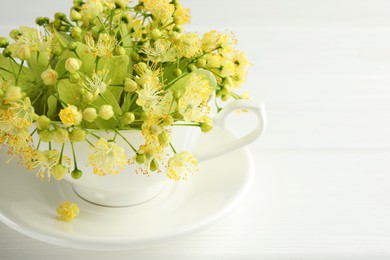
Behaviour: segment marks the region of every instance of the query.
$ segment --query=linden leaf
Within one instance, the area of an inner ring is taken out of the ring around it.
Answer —
[[[68,79],[64,79],[59,81],[57,86],[59,95],[61,100],[69,105],[74,105],[78,107],[81,107],[82,103],[82,96],[80,92],[80,88],[79,84],[71,83]]]
[[[129,57],[125,55],[120,55],[122,56],[104,57],[100,58],[98,64],[98,70],[108,70],[109,72],[108,77],[111,81],[110,84],[113,85],[122,85],[124,82],[126,78],[128,71],[127,73],[127,68],[129,65],[129,61],[130,63]]]

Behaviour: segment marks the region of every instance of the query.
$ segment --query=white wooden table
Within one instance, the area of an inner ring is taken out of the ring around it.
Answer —
[[[390,259],[390,2],[385,0],[282,0],[268,1],[243,0],[239,1],[215,0],[206,1],[182,0],[183,5],[191,7],[193,15],[192,29],[200,31],[211,29],[231,29],[237,34],[241,49],[245,49],[253,64],[246,86],[253,98],[266,103],[269,120],[269,126],[262,140],[250,146],[256,162],[256,177],[252,190],[238,208],[215,225],[199,233],[152,248],[133,251],[107,252],[82,251],[49,245],[21,235],[0,223],[0,259],[95,259],[255,259]],[[0,11],[0,32],[4,34],[16,25],[32,24],[36,16],[47,15],[70,6],[70,0],[38,0],[32,1],[15,0],[2,3]],[[250,116],[242,121],[250,124]]]

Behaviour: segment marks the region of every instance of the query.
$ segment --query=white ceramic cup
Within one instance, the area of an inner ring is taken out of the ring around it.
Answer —
[[[87,142],[74,143],[74,145],[79,169],[83,171],[83,176],[79,179],[73,179],[69,174],[65,178],[66,181],[71,182],[76,193],[85,200],[95,204],[113,207],[119,207],[135,205],[148,201],[158,195],[162,190],[166,181],[171,181],[166,176],[164,172],[145,175],[141,173],[135,174],[137,164],[131,165],[126,165],[125,169],[116,175],[99,176],[92,173],[92,166],[84,167],[88,160],[90,148]],[[243,109],[253,112],[258,117],[258,123],[256,128],[248,134],[229,143],[218,146],[213,149],[195,155],[199,162],[205,161],[240,148],[256,140],[262,133],[265,127],[266,121],[264,106],[252,101],[246,100],[237,100],[226,106],[214,119],[214,125],[221,127],[225,127],[225,118],[233,111]],[[186,151],[193,152],[199,136],[201,133],[198,127],[190,127],[178,126],[173,128],[172,133],[172,141],[177,151]],[[140,130],[126,130],[121,132],[136,148],[145,142]],[[129,146],[124,140],[118,137],[115,143],[124,148],[128,158],[134,157],[134,153]],[[102,131],[96,134],[108,140],[112,138],[114,133]],[[72,151],[68,142],[64,150],[65,154],[71,158]]]

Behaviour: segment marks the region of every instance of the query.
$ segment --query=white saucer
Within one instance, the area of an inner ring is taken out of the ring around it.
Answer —
[[[0,220],[20,233],[45,242],[57,245],[74,248],[100,250],[120,250],[141,248],[150,246],[200,230],[215,222],[236,206],[250,188],[254,175],[254,168],[252,158],[247,148],[245,148],[200,164],[200,171],[186,181],[177,183],[171,182],[165,187],[162,193],[150,201],[140,205],[124,208],[108,208],[91,204],[79,198],[68,183],[52,181],[48,183],[36,178],[34,173],[24,171],[22,167],[14,163],[6,164],[4,152],[1,154],[0,167]],[[80,209],[80,216],[71,223],[56,221],[56,209],[63,201],[70,201],[76,203]],[[201,139],[200,148],[205,149],[225,140],[231,140],[234,136],[226,130],[216,129],[212,133],[204,135]]]

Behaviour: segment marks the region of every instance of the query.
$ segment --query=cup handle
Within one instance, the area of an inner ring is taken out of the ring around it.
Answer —
[[[237,100],[225,106],[219,115],[214,119],[214,124],[222,128],[226,128],[226,119],[229,114],[237,110],[244,109],[253,112],[257,117],[258,123],[255,129],[246,135],[235,140],[229,143],[218,146],[210,150],[197,154],[195,155],[199,162],[202,162],[216,157],[233,151],[238,149],[251,143],[261,136],[266,126],[266,115],[265,111],[264,104],[260,104],[256,102],[248,100]]]

